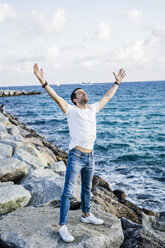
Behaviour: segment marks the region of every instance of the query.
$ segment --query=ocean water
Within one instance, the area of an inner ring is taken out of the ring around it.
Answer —
[[[112,190],[117,189],[123,190],[126,194],[127,198],[139,206],[147,208],[160,213],[163,219],[165,215],[165,143],[165,81],[159,81],[157,82],[139,82],[125,83],[121,84],[113,98],[109,102],[97,115],[97,138],[95,144],[95,158],[96,160],[95,173],[101,176],[109,183]],[[36,95],[0,98],[0,103],[5,104],[6,110],[16,116],[28,126],[34,129],[41,135],[45,136],[47,140],[55,144],[66,151],[68,151],[69,137],[69,131],[66,116],[40,85],[38,86],[7,87],[11,89],[35,90],[42,91],[43,95]],[[70,85],[52,86],[61,97],[71,104],[70,97],[71,92],[77,87],[82,87],[87,93],[89,97],[89,103],[97,102],[112,85],[112,83],[101,83],[103,84],[83,85]]]

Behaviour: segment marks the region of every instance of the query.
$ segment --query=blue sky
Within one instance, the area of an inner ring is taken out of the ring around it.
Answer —
[[[112,72],[117,72],[119,68],[123,68],[127,71],[126,81],[165,80],[164,66],[165,62],[165,19],[164,14],[165,4],[164,0],[151,1],[147,0],[131,0],[127,1],[119,0],[114,1],[108,0],[86,0],[82,1],[78,0],[62,0],[58,1],[54,0],[41,1],[41,0],[28,1],[16,0],[8,1],[0,1],[0,31],[1,35],[0,44],[0,86],[31,85],[38,85],[39,83],[33,73],[33,64],[36,62],[43,68],[45,77],[50,84],[55,84],[58,80],[62,83],[81,83],[82,81],[101,82],[112,82],[114,79]]]

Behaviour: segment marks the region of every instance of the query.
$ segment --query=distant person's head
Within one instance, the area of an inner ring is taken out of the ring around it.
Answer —
[[[1,110],[4,106],[4,104],[1,104],[0,107]]]
[[[81,88],[77,88],[72,92],[71,97],[71,99],[73,103],[77,106],[77,103],[82,104],[84,104],[88,102],[88,97],[86,92]]]

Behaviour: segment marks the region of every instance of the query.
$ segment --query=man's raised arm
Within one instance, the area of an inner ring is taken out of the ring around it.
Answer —
[[[113,72],[114,76],[115,76],[115,80],[116,80],[114,84],[105,94],[100,100],[99,103],[99,111],[105,106],[114,95],[115,94],[117,90],[119,85],[125,76],[126,74],[124,70],[122,69],[120,69],[117,75]]]
[[[54,91],[52,87],[50,87],[46,81],[45,82],[43,71],[41,68],[40,71],[37,64],[34,64],[33,69],[34,67],[34,74],[36,75],[40,82],[47,92],[51,97],[59,106],[64,113],[66,113],[68,108],[68,106],[67,102]]]

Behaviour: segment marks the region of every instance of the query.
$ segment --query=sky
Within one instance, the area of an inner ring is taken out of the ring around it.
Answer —
[[[114,82],[114,77],[113,72],[117,73],[120,68],[124,68],[127,74],[124,81],[127,82],[165,80],[165,17],[164,13],[165,7],[165,0],[159,0],[75,0],[49,0],[45,1],[41,0],[10,0],[0,1],[0,87],[5,86],[21,86],[32,85],[36,86],[40,84],[33,72],[33,64],[38,62],[39,68],[43,68],[45,79],[52,85],[58,81],[62,84],[66,84],[86,82]]]

